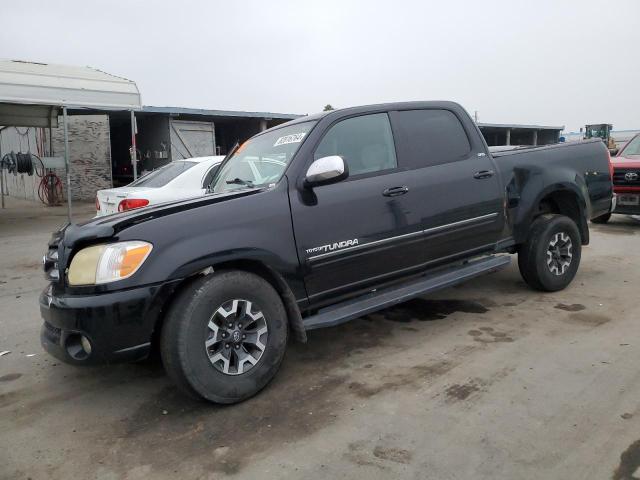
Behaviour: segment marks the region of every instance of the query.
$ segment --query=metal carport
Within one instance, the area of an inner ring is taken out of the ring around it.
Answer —
[[[70,166],[67,125],[67,108],[131,111],[132,147],[134,168],[136,164],[135,151],[135,119],[134,112],[142,109],[140,93],[135,82],[88,67],[69,66],[10,60],[0,60],[0,125],[5,126],[34,127],[57,127],[59,112],[62,111],[64,135],[68,215],[68,221],[72,222]],[[4,209],[4,194],[2,200]]]

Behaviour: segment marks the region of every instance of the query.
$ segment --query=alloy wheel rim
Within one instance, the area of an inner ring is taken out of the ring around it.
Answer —
[[[571,264],[572,258],[572,242],[570,236],[563,232],[558,232],[550,240],[547,251],[547,266],[550,272],[558,276],[563,275],[567,270]]]
[[[205,350],[211,364],[219,371],[227,375],[238,375],[248,372],[258,363],[264,353],[268,337],[268,327],[263,313],[258,306],[246,299],[234,299],[225,302],[217,308],[209,319],[205,343]]]

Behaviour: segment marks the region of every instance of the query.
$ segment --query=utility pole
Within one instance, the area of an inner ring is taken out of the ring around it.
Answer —
[[[135,114],[132,109],[130,113],[131,133],[131,159],[132,163],[134,180],[138,179],[137,178],[137,151],[136,138],[137,128]]]
[[[72,224],[72,204],[71,183],[70,160],[69,149],[68,126],[68,122],[67,107],[63,105],[63,130],[64,138],[65,160],[66,171],[67,193],[67,208],[68,220],[69,224]]]

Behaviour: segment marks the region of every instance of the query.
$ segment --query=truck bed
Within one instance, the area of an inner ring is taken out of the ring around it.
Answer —
[[[561,191],[580,199],[581,217],[586,220],[608,213],[611,207],[612,183],[609,156],[605,145],[599,140],[588,140],[579,142],[563,143],[491,153],[506,190],[507,196],[509,223],[517,243],[523,241],[527,234],[529,221],[535,214],[534,209],[550,191]],[[588,226],[586,222],[582,226],[583,240],[588,241]],[[556,198],[551,200],[552,204],[563,200],[556,193]]]
[[[492,150],[492,147],[489,147],[492,157],[496,158],[511,155],[525,153],[529,153],[533,150],[538,151],[546,151],[560,149],[570,147],[577,147],[586,144],[597,143],[601,143],[601,140],[597,139],[591,139],[577,142],[559,143],[537,146],[514,146],[514,148],[508,149]]]

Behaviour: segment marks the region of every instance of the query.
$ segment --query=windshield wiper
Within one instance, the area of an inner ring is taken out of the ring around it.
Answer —
[[[216,173],[207,187],[207,193],[212,193],[213,190],[212,187],[217,180],[218,174],[221,172],[222,168],[235,153],[239,149],[240,145],[237,140],[232,148],[223,159],[218,168]]]
[[[249,180],[244,180],[239,178],[235,178],[235,179],[226,181],[226,184],[234,184],[243,185],[251,187],[253,186],[253,182]]]

